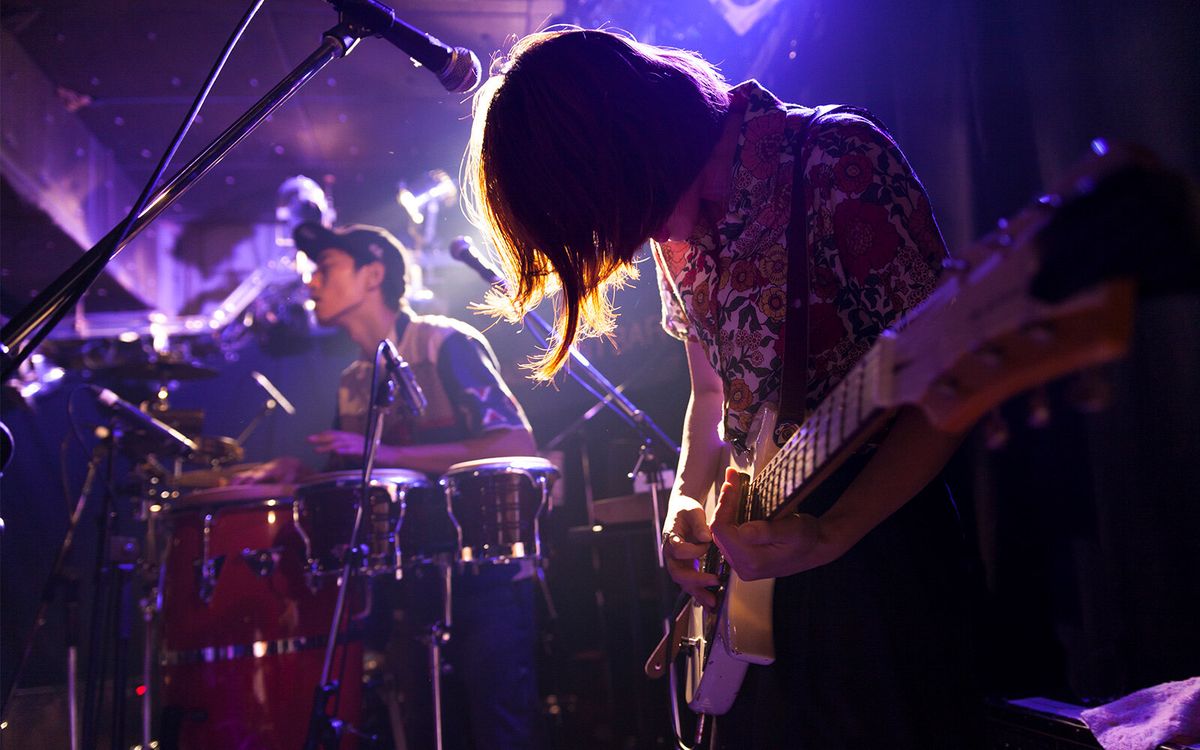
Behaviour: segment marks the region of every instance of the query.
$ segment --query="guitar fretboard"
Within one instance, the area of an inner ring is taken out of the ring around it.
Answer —
[[[748,505],[743,514],[744,521],[773,518],[789,499],[810,482],[846,448],[876,418],[891,406],[891,383],[894,337],[886,333],[830,392],[771,461],[756,474],[745,497]]]

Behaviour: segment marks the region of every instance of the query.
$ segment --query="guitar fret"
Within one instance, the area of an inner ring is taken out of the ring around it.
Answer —
[[[815,428],[815,424],[810,424],[808,428],[804,457],[805,461],[804,466],[806,480],[811,478],[816,469],[815,462],[815,436],[814,432]]]
[[[745,511],[748,519],[764,519],[773,517],[780,508],[833,457],[838,455],[845,444],[860,430],[866,419],[878,411],[881,389],[879,379],[882,366],[881,355],[874,349],[864,356],[831,391],[774,458],[757,475],[752,483],[752,499]]]
[[[818,409],[816,416],[817,418],[816,433],[817,437],[816,456],[815,464],[818,469],[823,466],[827,458],[828,442],[828,413],[823,404],[821,409]]]

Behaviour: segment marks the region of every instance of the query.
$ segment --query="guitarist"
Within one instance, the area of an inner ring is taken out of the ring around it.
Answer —
[[[778,577],[774,610],[776,662],[750,670],[732,711],[717,722],[716,744],[723,747],[854,748],[975,748],[976,691],[969,652],[967,564],[953,503],[937,476],[959,440],[931,428],[918,411],[905,411],[796,512],[768,521],[735,522],[737,473],[728,472],[714,519],[700,505],[720,470],[723,443],[745,446],[756,415],[791,389],[803,408],[813,409],[883,331],[932,291],[947,253],[923,189],[894,141],[863,113],[836,111],[813,121],[814,110],[783,104],[753,80],[730,88],[712,66],[691,53],[641,44],[614,33],[567,28],[519,40],[500,70],[476,95],[474,130],[466,159],[478,219],[497,249],[510,282],[511,300],[492,299],[495,310],[522,313],[554,289],[561,292],[557,341],[537,363],[537,376],[551,378],[577,337],[609,333],[615,321],[605,291],[638,274],[632,258],[651,239],[663,297],[665,329],[685,342],[692,394],[683,432],[684,448],[664,530],[664,549],[672,579],[700,602],[713,607],[716,575],[698,570],[697,561],[714,541],[742,579]],[[787,348],[799,347],[802,371],[781,372]],[[798,314],[788,317],[789,300],[798,300]]]

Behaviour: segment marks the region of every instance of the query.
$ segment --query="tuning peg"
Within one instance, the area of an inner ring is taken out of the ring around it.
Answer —
[[[1094,414],[1104,411],[1111,405],[1113,398],[1113,387],[1111,381],[1095,368],[1084,371],[1071,381],[1067,390],[1067,398],[1072,407],[1085,414]]]
[[[1008,425],[998,409],[993,409],[983,423],[982,427],[986,449],[994,451],[1001,449],[1008,443],[1010,436]]]
[[[1029,427],[1037,429],[1045,428],[1051,422],[1051,412],[1048,394],[1044,386],[1039,386],[1030,395],[1028,405],[1028,414],[1026,422]]]

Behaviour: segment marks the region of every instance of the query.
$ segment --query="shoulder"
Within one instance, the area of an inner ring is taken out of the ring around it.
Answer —
[[[413,317],[411,324],[414,328],[414,332],[420,333],[423,337],[441,342],[451,338],[461,338],[481,343],[486,343],[484,336],[474,327],[462,321],[450,317],[438,315],[419,315]]]
[[[816,121],[811,124],[806,146],[812,149],[814,158],[827,157],[837,159],[848,153],[883,152],[898,151],[898,146],[880,122],[863,109],[847,108],[823,114],[815,113]]]

